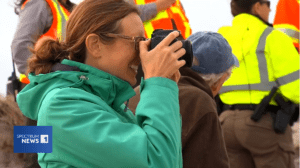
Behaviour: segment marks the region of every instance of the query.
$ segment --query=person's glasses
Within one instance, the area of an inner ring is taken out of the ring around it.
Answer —
[[[148,40],[147,38],[138,36],[137,37],[133,37],[120,34],[108,33],[102,33],[107,35],[109,36],[121,38],[133,41],[135,44],[135,50],[138,51],[139,51],[139,43],[140,41],[144,41]]]
[[[261,5],[262,4],[266,3],[269,8],[270,8],[271,3],[270,5],[270,3],[272,2],[268,1],[260,1]]]

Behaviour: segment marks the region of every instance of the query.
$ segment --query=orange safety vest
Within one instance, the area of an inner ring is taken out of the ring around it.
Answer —
[[[185,39],[189,37],[191,35],[192,31],[189,22],[188,18],[187,18],[179,0],[176,0],[176,1],[171,7],[166,10],[159,12],[156,16],[156,17],[150,20],[144,22],[144,24],[145,34],[146,38],[151,38],[152,32],[156,29],[175,29],[180,31],[183,38]],[[154,2],[157,0],[135,0],[136,5],[142,5]]]
[[[295,46],[298,50],[299,52],[299,8],[300,4],[299,0],[279,0],[277,7],[273,25],[275,26],[273,27],[283,32],[291,37]]]
[[[53,17],[53,21],[51,26],[49,30],[44,34],[39,38],[41,38],[46,36],[55,39],[57,38],[62,41],[64,39],[66,23],[69,18],[70,12],[61,5],[58,1],[59,0],[46,0],[46,1],[48,4],[50,6]],[[22,83],[29,84],[30,82],[26,75],[22,74],[21,74],[19,78]],[[28,1],[30,1],[31,0],[26,0],[21,7],[21,11],[25,6]]]

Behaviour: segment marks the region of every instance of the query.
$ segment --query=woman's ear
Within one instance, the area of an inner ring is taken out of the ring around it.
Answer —
[[[251,9],[251,13],[254,15],[259,15],[259,9],[261,5],[260,2],[256,2],[255,5],[254,3]]]
[[[94,34],[90,34],[86,37],[85,41],[86,49],[89,55],[90,55],[95,58],[100,58],[101,56],[101,48],[102,44],[100,39],[98,35]]]

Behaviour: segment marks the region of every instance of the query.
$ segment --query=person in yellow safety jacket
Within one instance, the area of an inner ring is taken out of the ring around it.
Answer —
[[[15,35],[12,42],[11,48],[12,52],[13,60],[17,67],[18,71],[20,74],[19,79],[23,84],[27,84],[30,82],[26,75],[27,59],[30,57],[31,53],[27,47],[32,47],[37,39],[41,37],[46,36],[56,39],[57,38],[62,40],[65,33],[65,26],[70,14],[71,10],[75,5],[68,0],[19,0],[15,9],[15,10],[19,17],[19,21]]]
[[[299,53],[299,12],[300,0],[279,0],[277,7],[273,25],[275,26],[273,27],[283,32],[289,36],[293,41],[294,45],[298,51]]]
[[[220,98],[225,105],[221,114],[220,119],[223,131],[231,168],[265,168],[269,167],[276,168],[294,168],[293,161],[294,151],[291,127],[288,125],[284,133],[280,134],[276,133],[273,128],[273,117],[280,108],[273,99],[265,110],[266,114],[257,122],[251,120],[254,110],[264,97],[269,94],[273,86],[277,86],[280,93],[294,103],[299,104],[299,56],[293,45],[292,41],[287,35],[280,31],[276,30],[268,23],[268,19],[270,10],[270,1],[264,0],[231,0],[231,12],[234,17],[231,27],[223,27],[218,30],[231,45],[233,52],[240,62],[240,67],[233,70],[231,77],[224,84],[220,92]]]
[[[175,2],[170,6],[170,7],[165,10],[161,10],[157,8],[158,13],[157,14],[154,18],[143,22],[144,23],[145,33],[146,38],[151,38],[152,32],[156,29],[170,29],[179,30],[183,39],[186,39],[191,35],[192,31],[190,26],[189,21],[185,14],[185,12],[179,0],[170,0]],[[162,1],[160,0],[134,0],[137,5],[143,5],[153,3],[157,1]]]

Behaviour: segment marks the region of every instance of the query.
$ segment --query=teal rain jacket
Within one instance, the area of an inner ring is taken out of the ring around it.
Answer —
[[[126,112],[124,103],[136,94],[130,84],[116,77],[88,65],[68,60],[63,60],[62,64],[79,67],[80,71],[58,71],[46,74],[28,75],[31,83],[24,88],[18,95],[17,100],[19,106],[24,115],[34,120],[38,120],[38,126],[52,126],[53,132],[53,153],[38,153],[38,161],[42,168],[68,168],[72,167],[97,168],[101,167],[110,168],[116,167],[131,168],[142,168],[146,167],[161,168],[173,168],[182,167],[181,140],[181,120],[179,111],[178,88],[175,82],[169,79],[156,77],[142,81],[141,88],[141,99],[136,111],[135,117],[129,109]]]

